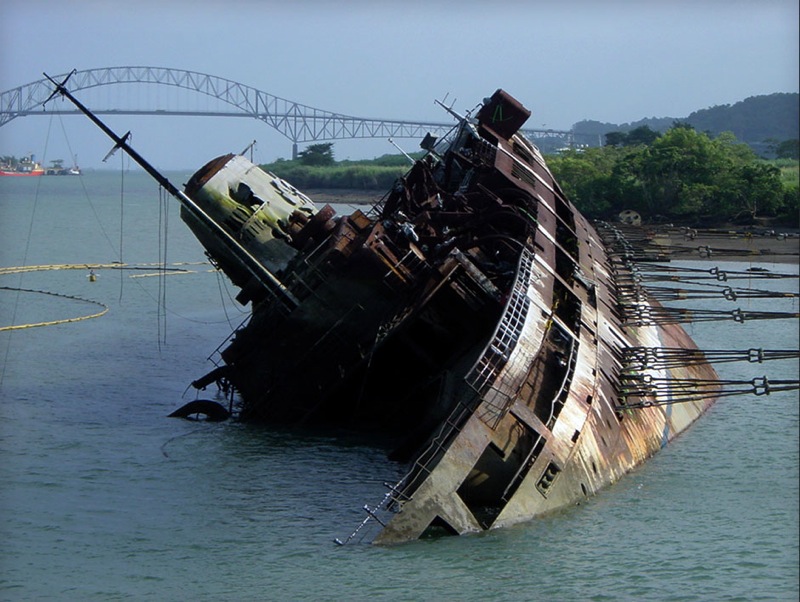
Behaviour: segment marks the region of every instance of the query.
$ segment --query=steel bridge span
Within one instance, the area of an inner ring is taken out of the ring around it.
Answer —
[[[364,138],[422,138],[427,132],[440,137],[453,127],[453,123],[355,117],[320,109],[285,99],[232,80],[192,71],[159,67],[127,66],[90,69],[73,72],[67,85],[72,92],[122,84],[147,84],[191,91],[214,100],[205,107],[196,108],[166,107],[162,100],[156,99],[155,106],[147,106],[152,100],[134,100],[138,107],[124,107],[112,100],[104,100],[104,107],[99,99],[91,107],[96,114],[209,116],[214,117],[248,117],[261,120],[292,142],[294,158],[299,143]],[[0,127],[16,118],[33,115],[78,114],[74,108],[63,108],[62,104],[53,100],[45,104],[53,91],[53,84],[45,78],[4,92],[0,96]],[[552,146],[573,146],[574,138],[572,131],[545,129],[522,129],[523,133],[539,144],[546,141]],[[68,74],[51,76],[61,82]]]

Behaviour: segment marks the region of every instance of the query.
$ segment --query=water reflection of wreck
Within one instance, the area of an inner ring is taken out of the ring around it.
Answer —
[[[470,118],[462,118],[445,139],[422,141],[428,152],[371,210],[338,217],[329,205],[319,210],[301,192],[236,155],[219,157],[195,173],[182,193],[154,171],[121,139],[103,128],[182,202],[182,215],[215,262],[241,290],[237,300],[253,305],[251,319],[233,334],[216,369],[194,383],[198,389],[217,382],[238,392],[240,417],[277,423],[334,425],[381,435],[394,447],[389,457],[409,464],[410,470],[353,534],[384,543],[407,541],[436,530],[462,534],[512,524],[584,499],[645,460],[699,417],[717,398],[716,374],[675,320],[646,320],[661,305],[637,293],[627,252],[613,250],[620,240],[611,233],[604,240],[563,195],[538,150],[517,132],[530,112],[500,89]],[[704,382],[707,387],[678,404],[658,404],[655,383]],[[677,348],[693,354],[694,361],[638,365],[632,349]]]

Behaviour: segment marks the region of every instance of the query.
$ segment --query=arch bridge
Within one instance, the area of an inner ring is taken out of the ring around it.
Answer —
[[[263,121],[293,143],[293,157],[297,156],[298,143],[364,138],[423,138],[426,133],[442,136],[453,127],[451,123],[356,117],[324,110],[288,100],[229,79],[192,71],[159,67],[125,66],[74,71],[67,84],[72,92],[124,84],[146,84],[195,92],[211,100],[205,106],[189,108],[185,99],[167,105],[162,98],[142,100],[139,94],[127,94],[125,100],[135,104],[124,107],[118,100],[98,99],[92,102],[92,111],[99,114],[211,116],[216,117],[250,117]],[[45,104],[53,91],[53,86],[46,78],[0,93],[0,127],[16,118],[33,115],[78,114],[74,108],[61,108],[54,102]],[[540,145],[544,142],[549,146],[572,146],[574,137],[572,131],[545,129],[522,129],[523,133]],[[52,78],[61,81],[69,74],[60,74]]]

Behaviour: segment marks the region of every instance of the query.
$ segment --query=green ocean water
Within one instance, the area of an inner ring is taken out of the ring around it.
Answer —
[[[175,202],[160,198],[156,186],[141,172],[92,172],[82,177],[0,178],[0,267],[123,262],[144,267],[164,259],[192,271],[158,278],[155,267],[137,271],[97,270],[97,280],[90,283],[87,269],[53,270],[0,276],[0,287],[46,291],[98,302],[110,308],[102,318],[0,333],[0,600],[796,600],[800,594],[798,397],[795,393],[724,398],[692,428],[639,469],[584,504],[517,527],[467,537],[426,540],[388,548],[359,544],[337,547],[332,539],[346,537],[364,517],[362,505],[377,503],[404,468],[387,462],[376,446],[348,439],[237,424],[205,424],[165,418],[167,414],[192,397],[187,384],[213,367],[206,359],[246,315],[232,301],[235,291],[203,262],[202,250],[180,220]],[[779,321],[698,323],[687,327],[701,348],[797,348],[798,322]],[[96,312],[99,307],[71,298],[0,289],[0,326],[79,317]],[[796,360],[761,364],[723,364],[718,369],[723,378],[799,378]],[[796,300],[742,300],[736,304],[703,301],[705,307],[798,311]],[[797,273],[797,266],[759,264],[771,270]],[[797,279],[767,285],[796,291]],[[169,174],[180,185],[188,174]],[[746,269],[750,264],[725,264],[730,269]]]

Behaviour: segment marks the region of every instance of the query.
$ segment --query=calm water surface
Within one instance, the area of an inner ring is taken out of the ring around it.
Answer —
[[[386,462],[378,448],[343,438],[290,433],[232,423],[202,424],[164,417],[192,396],[186,385],[212,367],[207,358],[245,315],[230,299],[235,292],[207,266],[196,265],[192,274],[132,278],[156,271],[99,271],[98,282],[90,283],[85,268],[0,276],[0,286],[41,290],[93,300],[110,307],[105,317],[0,334],[0,600],[342,600],[796,600],[798,596],[798,394],[725,398],[682,437],[628,477],[581,506],[521,526],[474,536],[423,541],[387,548],[359,544],[340,548],[331,541],[347,536],[362,518],[361,505],[376,503],[402,470]],[[156,186],[142,173],[127,173],[121,187],[119,173],[90,173],[82,177],[0,179],[0,266],[126,261],[131,264],[204,261],[202,250],[180,221],[174,201],[163,215]],[[705,348],[797,348],[798,328],[796,321],[694,324],[687,328]],[[95,313],[99,307],[73,299],[0,289],[0,325],[67,319]],[[758,365],[723,364],[719,371],[725,378],[798,378],[796,361]],[[745,302],[741,308],[797,310],[796,302]],[[796,266],[764,266],[796,273]],[[797,280],[769,286],[796,288]],[[170,175],[180,185],[189,173]]]

